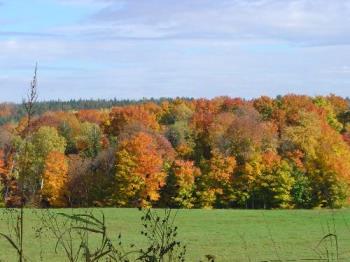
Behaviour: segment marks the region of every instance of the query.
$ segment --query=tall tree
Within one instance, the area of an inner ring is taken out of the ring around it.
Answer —
[[[157,149],[157,145],[155,139],[150,135],[143,132],[139,132],[129,139],[121,142],[116,155],[116,190],[115,197],[118,206],[150,206],[155,201],[159,200],[159,191],[162,186],[164,186],[166,174],[163,169],[163,160]]]
[[[63,207],[67,206],[67,192],[68,170],[68,164],[64,154],[61,152],[55,151],[51,151],[48,155],[45,161],[45,167],[43,177],[42,187],[41,191],[42,195],[42,199],[50,206],[55,207]]]

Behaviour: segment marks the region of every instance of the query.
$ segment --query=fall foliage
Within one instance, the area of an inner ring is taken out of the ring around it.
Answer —
[[[45,163],[45,169],[43,175],[41,188],[41,192],[43,200],[47,202],[50,206],[60,207],[64,207],[66,204],[67,189],[68,169],[68,164],[65,156],[62,152],[53,151],[48,154]]]
[[[106,101],[73,103],[75,110],[70,107],[50,111],[47,102],[39,103],[39,113],[34,116],[28,132],[26,118],[15,115],[19,111],[14,104],[0,104],[0,117],[3,123],[0,127],[0,148],[1,200],[8,206],[15,206],[18,199],[17,183],[25,181],[24,195],[28,200],[33,196],[42,200],[42,205],[58,207],[69,206],[121,206],[125,207],[144,206],[186,208],[290,208],[339,207],[349,204],[350,168],[350,111],[349,100],[334,95],[314,97],[291,94],[274,98],[264,97],[248,100],[239,98],[221,97],[210,99],[194,99],[178,98],[131,102]]]
[[[117,205],[124,206],[128,206],[131,204],[143,206],[150,206],[151,203],[159,199],[159,191],[165,182],[165,173],[163,170],[163,160],[157,148],[156,140],[151,135],[141,132],[139,132],[129,139],[122,141],[119,147],[116,158],[116,195]]]

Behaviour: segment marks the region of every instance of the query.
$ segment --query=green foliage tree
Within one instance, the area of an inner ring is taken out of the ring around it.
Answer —
[[[314,103],[320,108],[322,108],[325,112],[325,117],[328,124],[337,131],[339,132],[343,129],[343,125],[342,123],[338,121],[337,116],[333,107],[331,103],[327,98],[318,96],[314,99]]]
[[[44,127],[40,127],[38,131],[33,134],[31,141],[33,145],[36,156],[38,159],[38,161],[45,161],[45,159],[50,152],[55,151],[62,153],[66,152],[65,151],[66,143],[65,139],[61,136],[60,136],[56,128],[51,127],[47,127],[43,126]]]
[[[102,133],[100,128],[97,124],[93,123],[85,122],[81,125],[81,131],[79,135],[75,138],[78,150],[80,151],[83,156],[93,158],[97,156],[101,149],[102,145],[101,146]]]
[[[64,153],[66,145],[65,139],[59,135],[56,129],[52,127],[47,127],[43,126],[29,138],[22,139],[20,136],[14,137],[13,143],[17,153],[15,159],[16,163],[15,170],[19,180],[24,186],[23,190],[30,196],[35,195],[42,186],[42,181],[45,163],[45,161],[49,153],[53,151]]]
[[[67,144],[66,147],[66,154],[74,154],[78,152],[78,150],[76,146],[76,142],[75,141],[72,127],[65,121],[61,123],[58,129],[60,135],[65,138]]]
[[[256,196],[258,196],[263,208],[285,208],[292,207],[292,198],[291,191],[293,187],[295,181],[291,174],[291,168],[287,162],[282,160],[265,169],[257,179],[255,189],[254,189]]]
[[[297,169],[296,168],[294,171],[293,169],[293,175],[295,183],[294,184],[292,188],[291,193],[293,200],[293,202],[296,208],[311,208],[313,204],[312,203],[312,185],[309,177],[303,172]]]

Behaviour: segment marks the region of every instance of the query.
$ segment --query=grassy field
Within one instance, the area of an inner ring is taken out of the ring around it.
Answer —
[[[179,237],[188,248],[188,261],[206,261],[205,255],[214,255],[217,261],[301,261],[308,259],[326,258],[326,253],[336,252],[336,246],[327,241],[319,242],[327,233],[335,233],[338,238],[338,252],[345,261],[350,261],[350,208],[341,210],[274,210],[267,211],[257,210],[178,210],[176,224],[179,228]],[[142,213],[135,209],[109,209],[102,209],[106,217],[109,230],[115,234],[122,233],[125,244],[134,243],[138,245],[144,244],[144,239],[140,233],[141,227],[140,218]],[[35,212],[42,212],[39,210],[26,210],[25,231],[25,251],[32,261],[40,261],[39,252],[41,246],[43,253],[44,261],[65,261],[63,257],[58,256],[54,251],[54,240],[49,237],[40,240],[35,238],[35,226],[40,224],[40,220]],[[5,241],[0,240],[0,261],[16,261],[14,252]],[[0,232],[6,231],[6,225],[4,217],[0,225]],[[65,212],[71,212],[68,208]]]

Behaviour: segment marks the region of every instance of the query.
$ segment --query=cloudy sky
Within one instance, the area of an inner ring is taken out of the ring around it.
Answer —
[[[32,75],[35,62],[39,62],[39,92],[41,100],[54,99],[87,98],[127,98],[188,96],[195,97],[212,97],[221,95],[240,96],[248,98],[263,95],[275,96],[279,94],[300,93],[312,95],[333,93],[344,96],[350,96],[350,1],[345,0],[148,0],[0,0],[0,101],[21,101]]]

